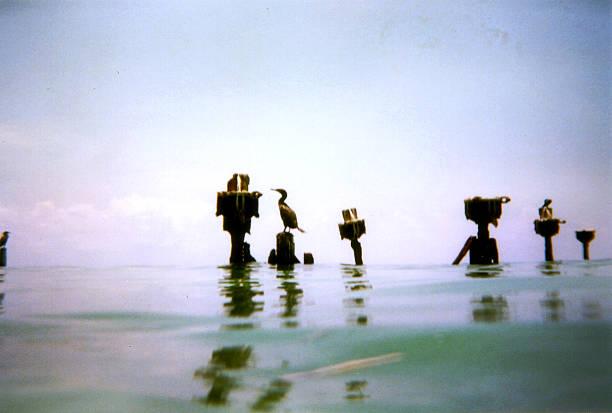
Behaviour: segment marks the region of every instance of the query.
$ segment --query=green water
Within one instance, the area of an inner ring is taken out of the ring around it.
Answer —
[[[0,412],[199,412],[210,411],[349,412],[574,411],[612,411],[612,327],[612,260],[584,262],[506,264],[492,267],[440,266],[301,266],[281,271],[272,266],[179,268],[172,267],[66,268],[10,268],[0,271]],[[388,363],[353,363],[350,368],[318,369],[379,356]]]

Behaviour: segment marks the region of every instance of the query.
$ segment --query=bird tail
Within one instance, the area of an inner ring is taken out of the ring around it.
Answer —
[[[296,227],[300,232],[304,233],[307,232],[302,229],[298,227]]]

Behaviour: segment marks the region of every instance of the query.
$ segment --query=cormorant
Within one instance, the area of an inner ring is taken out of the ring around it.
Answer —
[[[6,231],[5,232],[4,231],[0,237],[0,247],[4,247],[6,244],[9,237],[9,233],[11,232]]]
[[[282,231],[287,231],[287,228],[291,229],[292,228],[298,229],[301,232],[306,232],[298,227],[297,218],[295,212],[284,202],[287,197],[287,192],[283,189],[271,189],[280,193],[281,197],[278,202],[279,209],[282,221],[284,225],[284,230]]]

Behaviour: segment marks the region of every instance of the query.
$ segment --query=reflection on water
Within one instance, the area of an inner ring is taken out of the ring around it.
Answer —
[[[194,376],[203,380],[211,385],[211,387],[206,397],[195,398],[197,401],[206,404],[221,405],[226,404],[230,392],[238,386],[239,381],[236,377],[226,374],[226,370],[237,370],[246,367],[247,363],[251,356],[252,350],[251,346],[234,346],[230,347],[224,347],[213,352],[208,366],[200,368],[195,371]]]
[[[3,299],[4,301],[5,293],[3,292],[1,293],[0,294],[0,314],[3,314],[4,312]]]
[[[506,300],[503,296],[494,297],[490,295],[483,295],[480,299],[471,301],[473,308],[472,314],[474,322],[497,322],[509,320],[508,304]]]
[[[544,321],[558,322],[565,319],[565,304],[564,300],[559,297],[559,292],[557,291],[547,293],[545,298],[539,301],[544,311]]]
[[[260,397],[256,401],[252,406],[252,409],[256,411],[272,411],[277,403],[284,399],[291,386],[291,382],[280,378],[271,381],[271,382]]]
[[[278,288],[285,292],[280,297],[280,303],[284,310],[280,315],[281,318],[293,318],[297,316],[299,305],[303,296],[303,290],[299,288],[299,284],[295,280],[295,272],[293,267],[287,267],[280,269],[278,269],[276,278],[282,281]],[[287,320],[282,324],[286,327],[297,327],[298,325],[297,321],[293,320]]]
[[[223,304],[230,317],[248,317],[255,313],[263,310],[264,302],[255,300],[255,296],[263,295],[263,291],[256,289],[262,287],[258,280],[249,278],[253,269],[250,265],[232,265],[225,267],[221,267],[226,271],[226,275],[221,279],[219,283],[221,287],[221,295],[230,299],[230,301]]]
[[[360,400],[371,397],[368,395],[364,394],[363,389],[367,386],[368,382],[365,380],[352,380],[345,383],[346,393],[345,398],[349,400]]]
[[[549,276],[553,276],[560,275],[561,273],[559,269],[559,263],[553,262],[547,262],[538,265],[538,268],[543,275]]]
[[[467,269],[466,276],[474,278],[493,278],[498,276],[503,270],[502,266],[498,265],[468,265]]]
[[[581,303],[582,315],[585,320],[602,320],[602,307],[599,301],[591,299],[583,299]]]
[[[345,289],[347,293],[347,297],[343,299],[344,306],[348,311],[348,324],[367,325],[369,316],[365,313],[367,298],[363,296],[365,291],[372,289],[370,282],[365,278],[366,272],[363,267],[351,266],[343,266],[343,274]]]

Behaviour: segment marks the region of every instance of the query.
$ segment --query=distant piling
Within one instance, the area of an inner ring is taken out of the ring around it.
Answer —
[[[217,193],[217,205],[216,216],[223,215],[223,230],[229,232],[231,237],[231,244],[230,263],[234,263],[241,264],[255,261],[250,252],[250,245],[244,242],[245,234],[250,232],[252,216],[259,217],[258,208],[258,199],[263,195],[259,192],[248,192],[249,180],[249,176],[245,174],[234,174],[227,184],[227,191]]]
[[[580,231],[576,231],[576,237],[578,241],[582,243],[583,249],[583,260],[590,260],[589,249],[589,245],[591,241],[595,238],[596,230],[582,230]]]
[[[7,254],[6,247],[1,247],[0,250],[0,267],[5,267],[7,264]]]
[[[351,242],[351,248],[353,249],[354,255],[355,265],[363,265],[362,254],[362,248],[360,243],[358,240],[362,235],[366,233],[365,221],[363,219],[359,220],[356,208],[350,208],[352,209],[343,210],[342,213],[344,223],[338,224],[341,239],[349,239]]]
[[[553,209],[548,206],[553,202],[550,199],[546,199],[543,206],[538,209],[540,218],[534,221],[534,229],[537,234],[545,238],[545,260],[550,262],[554,261],[552,237],[557,235],[560,230],[560,224],[565,224],[566,220],[561,220],[553,217]]]
[[[506,196],[488,199],[477,196],[473,198],[464,200],[464,210],[466,219],[471,220],[478,225],[477,237],[469,236],[460,252],[453,262],[454,265],[458,265],[469,250],[470,258],[470,264],[488,265],[489,264],[498,264],[499,260],[499,255],[496,240],[490,237],[488,226],[490,224],[496,226],[502,214],[502,204],[508,203],[511,199]]]

